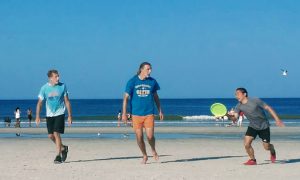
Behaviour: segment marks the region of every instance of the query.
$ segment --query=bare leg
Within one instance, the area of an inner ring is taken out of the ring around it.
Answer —
[[[157,162],[159,159],[159,157],[156,151],[155,144],[154,129],[155,128],[146,128],[146,132],[148,141],[151,147],[152,152],[153,156],[153,157]]]
[[[56,144],[56,139],[54,135],[55,134],[48,134],[48,138],[53,141],[54,144]],[[64,150],[64,146],[61,142],[61,150]]]
[[[16,123],[15,127],[17,128],[21,128],[20,125],[20,119],[16,119]],[[16,136],[20,136],[20,129],[15,130],[17,131]]]
[[[53,133],[55,134],[53,134],[55,138],[55,142],[57,151],[57,155],[60,155],[61,154],[62,146],[62,142],[61,138],[60,133],[56,132]]]
[[[251,143],[252,145],[252,140],[253,142],[254,138],[250,136],[245,136],[244,141],[244,143],[245,149],[248,154],[250,159],[255,159],[254,152],[254,148],[253,150]]]
[[[20,119],[16,119],[16,123],[15,126],[16,128],[20,128]]]
[[[48,134],[48,138],[54,142],[55,144],[55,141],[56,143],[55,138],[53,134]]]
[[[275,163],[276,161],[276,154],[275,149],[273,145],[274,144],[271,144],[268,142],[269,143],[263,142],[264,149],[270,151],[270,156],[271,154],[270,159],[272,163]]]
[[[263,142],[264,149],[270,151],[273,155],[275,153],[275,149],[273,144]]]
[[[121,120],[122,119],[118,118],[117,126],[120,127],[120,124]]]
[[[143,136],[143,129],[136,129],[135,131],[136,135],[137,143],[143,155],[143,159],[142,163],[145,164],[146,164],[146,163],[148,159],[147,155],[144,141]]]

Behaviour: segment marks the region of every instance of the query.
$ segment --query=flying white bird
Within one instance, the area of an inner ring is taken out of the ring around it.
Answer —
[[[281,69],[282,73],[283,76],[287,76],[288,75],[288,71],[283,69]]]

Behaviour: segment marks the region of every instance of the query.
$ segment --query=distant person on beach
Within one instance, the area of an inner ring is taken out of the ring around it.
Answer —
[[[121,110],[119,110],[117,117],[118,120],[117,125],[119,128],[120,126],[120,125],[122,117]]]
[[[284,125],[274,110],[268,105],[259,98],[248,98],[248,91],[244,88],[237,88],[235,94],[236,98],[239,102],[235,108],[234,112],[228,112],[228,117],[233,120],[237,120],[240,112],[242,111],[245,115],[249,121],[249,125],[244,138],[244,143],[245,149],[248,154],[250,159],[243,164],[248,165],[255,165],[257,164],[254,153],[254,150],[251,144],[256,137],[258,135],[262,140],[263,145],[264,149],[270,151],[270,159],[273,164],[276,160],[276,152],[273,144],[270,144],[270,124],[265,113],[265,110],[269,112],[276,122],[277,126],[283,127]]]
[[[31,127],[32,116],[32,112],[31,108],[28,108],[27,113],[28,120],[29,124],[29,127]]]
[[[17,107],[14,112],[16,122],[15,125],[16,128],[20,128],[20,122],[21,112],[19,107]]]
[[[48,133],[48,137],[54,142],[56,146],[57,154],[54,160],[54,163],[61,163],[65,161],[67,157],[68,151],[68,146],[62,144],[61,134],[64,134],[65,126],[65,110],[67,107],[68,115],[68,125],[70,126],[72,123],[72,114],[71,105],[68,96],[67,86],[63,83],[59,82],[59,74],[57,70],[49,70],[47,74],[48,76],[48,83],[47,83],[41,87],[38,97],[38,101],[36,109],[36,123],[38,127],[40,120],[40,114],[42,106],[42,103],[45,99],[46,103],[46,120]]]
[[[241,111],[240,111],[238,119],[237,124],[238,127],[242,127],[242,123],[244,119],[244,113]]]
[[[137,75],[131,78],[127,83],[125,92],[124,96],[123,105],[122,119],[126,124],[128,119],[127,114],[127,106],[129,99],[131,106],[131,111],[133,127],[137,139],[137,143],[143,155],[142,163],[145,165],[148,159],[144,140],[143,135],[143,128],[145,128],[146,133],[148,141],[151,147],[153,157],[158,162],[159,157],[155,148],[154,125],[154,111],[155,107],[154,103],[156,104],[159,114],[161,120],[163,120],[163,114],[161,109],[159,97],[157,92],[160,88],[156,80],[150,76],[152,68],[150,63],[145,62],[140,65]]]
[[[5,117],[4,122],[5,122],[5,126],[8,127],[10,127],[11,122],[11,118],[9,117]]]
[[[20,128],[21,126],[20,127],[20,122],[21,112],[19,107],[17,107],[14,113],[16,122],[15,124],[15,128]],[[16,134],[16,136],[20,136],[20,134],[19,129]]]
[[[220,126],[224,126],[224,119],[225,121],[224,116],[218,116],[220,117],[215,117],[215,119],[218,123],[220,121],[223,123],[220,125],[217,123],[216,126]]]
[[[132,117],[130,113],[127,113],[127,120],[126,125],[130,124],[128,125],[132,127],[133,126],[132,123]]]

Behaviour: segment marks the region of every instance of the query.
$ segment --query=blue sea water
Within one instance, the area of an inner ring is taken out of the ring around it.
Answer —
[[[162,99],[161,102],[164,114],[169,115],[177,115],[185,117],[190,117],[197,116],[197,119],[189,118],[179,121],[156,121],[156,126],[160,126],[201,127],[227,126],[230,122],[227,121],[223,122],[218,122],[208,117],[211,117],[210,110],[211,103],[219,102],[225,104],[228,109],[235,107],[237,101],[234,99]],[[122,105],[122,99],[86,99],[84,100],[78,99],[71,100],[74,117],[93,116],[116,116]],[[3,120],[3,118],[8,116],[13,120],[12,124],[14,124],[14,111],[16,107],[20,107],[22,113],[21,115],[23,119],[21,122],[21,128],[29,128],[26,118],[26,109],[32,108],[34,116],[37,100],[0,100],[0,138],[16,138],[15,133],[1,133],[1,128],[5,127]],[[285,115],[300,115],[300,98],[267,98],[263,100],[274,108],[278,114]],[[215,134],[209,135],[205,134],[159,133],[156,135],[158,139],[188,139],[197,138],[228,139],[240,139],[243,137],[243,133],[228,135],[221,135]],[[122,134],[102,134],[99,136],[96,134],[66,134],[62,136],[65,138],[77,138],[118,139],[134,139],[135,135],[131,133],[126,137]],[[86,120],[74,121],[72,127],[100,127],[117,127],[117,120]],[[300,119],[283,119],[286,126],[300,126]],[[20,138],[47,138],[47,134],[21,134]],[[273,139],[299,140],[300,136],[296,136],[272,136]],[[45,121],[40,124],[41,127],[46,127]],[[247,126],[248,122],[246,119],[242,125]],[[42,115],[45,115],[45,107],[43,107]],[[272,126],[274,126],[274,121],[270,120]],[[32,127],[35,127],[34,122]]]
[[[210,105],[216,102],[219,102],[224,104],[229,108],[235,107],[237,100],[228,98],[221,99],[209,98],[207,99],[162,99],[161,102],[164,114],[173,115],[189,116],[196,115],[210,115]],[[112,115],[116,115],[118,111],[122,106],[122,99],[75,99],[71,101],[73,112],[73,116],[91,116]],[[263,100],[274,108],[278,114],[291,115],[300,115],[300,98],[265,98]],[[13,117],[15,108],[20,107],[23,116],[25,116],[27,108],[32,108],[34,114],[37,100],[0,100],[0,117],[4,117],[8,116]]]
[[[161,104],[165,115],[177,115],[185,117],[197,116],[203,118],[193,119],[188,119],[184,121],[176,122],[169,121],[159,122],[155,123],[159,126],[210,126],[223,125],[221,124],[206,118],[211,116],[210,109],[211,104],[218,102],[225,104],[228,109],[235,107],[237,100],[232,98],[208,98],[206,99],[161,99]],[[71,99],[72,108],[74,117],[91,116],[116,116],[122,105],[122,99]],[[14,111],[16,107],[20,107],[22,114],[22,118],[26,119],[26,110],[30,107],[33,111],[33,115],[35,115],[35,109],[37,100],[0,100],[0,122],[3,122],[3,118],[8,116],[12,119],[14,119]],[[300,98],[263,98],[264,101],[273,107],[278,114],[283,115],[300,115]],[[115,126],[117,121],[104,121],[106,120],[97,121],[83,120],[78,122],[74,122],[73,126]],[[300,126],[300,120],[286,120],[287,126]],[[26,122],[24,119],[22,126],[25,127],[27,126]],[[45,114],[45,107],[43,107],[42,116]]]

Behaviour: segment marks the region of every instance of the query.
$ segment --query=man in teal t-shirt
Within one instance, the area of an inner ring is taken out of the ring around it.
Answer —
[[[126,88],[124,97],[123,104],[122,120],[127,124],[127,105],[129,101],[131,109],[133,128],[136,134],[137,142],[140,149],[143,155],[143,159],[142,163],[146,164],[148,158],[143,137],[143,128],[145,128],[147,136],[148,141],[151,147],[152,153],[155,160],[157,161],[159,158],[155,148],[154,125],[154,114],[155,104],[156,104],[159,114],[161,120],[163,120],[163,114],[160,105],[160,101],[157,92],[160,88],[157,82],[154,78],[150,77],[151,69],[151,64],[147,62],[143,62],[140,66],[138,73],[132,78],[128,82]]]
[[[60,134],[64,134],[65,124],[65,110],[67,107],[68,113],[68,124],[71,125],[72,123],[72,114],[71,107],[66,86],[64,83],[59,82],[59,75],[57,70],[51,70],[47,73],[49,82],[44,85],[41,89],[38,96],[38,100],[36,112],[36,122],[38,126],[40,122],[40,113],[43,101],[46,100],[46,118],[48,134],[48,137],[56,144],[57,154],[55,158],[54,163],[60,163],[65,161],[67,157],[68,151],[68,146],[62,144],[62,142]]]

